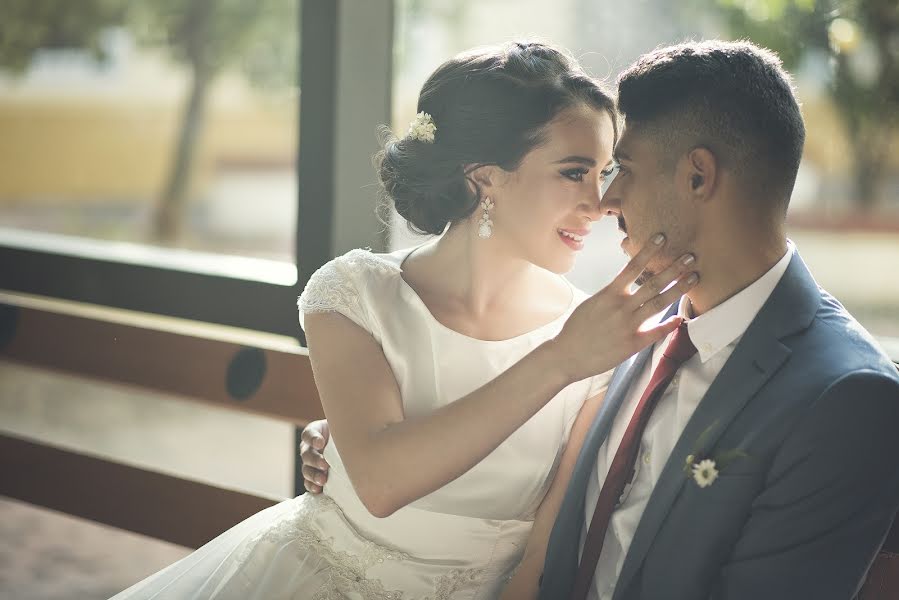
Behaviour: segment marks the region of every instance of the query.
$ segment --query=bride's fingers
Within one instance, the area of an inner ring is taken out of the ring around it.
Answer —
[[[644,347],[654,344],[660,341],[679,327],[684,321],[682,317],[675,315],[670,317],[661,323],[655,325],[648,329],[641,332],[641,342]]]
[[[623,289],[628,290],[633,283],[639,278],[652,258],[664,247],[666,240],[664,234],[660,233],[650,239],[649,243],[644,244],[640,251],[630,260],[614,279],[611,286],[617,289]]]
[[[631,305],[634,311],[638,310],[641,306],[663,292],[670,284],[676,280],[695,263],[695,257],[691,254],[687,254],[682,256],[663,271],[653,276],[641,285],[639,289],[632,295]]]
[[[662,311],[697,284],[699,279],[698,273],[692,272],[678,280],[676,284],[669,289],[646,302],[636,311],[635,315],[638,321],[643,322]]]

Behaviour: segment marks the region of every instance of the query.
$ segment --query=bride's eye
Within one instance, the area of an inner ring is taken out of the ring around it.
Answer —
[[[588,169],[580,168],[571,169],[562,171],[561,170],[561,174],[565,177],[573,181],[577,182],[581,182],[584,180],[584,176],[590,171]]]

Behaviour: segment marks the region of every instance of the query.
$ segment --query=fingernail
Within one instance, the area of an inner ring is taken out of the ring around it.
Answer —
[[[687,283],[690,285],[694,285],[698,280],[699,278],[697,274],[696,273],[692,273],[687,279]]]
[[[659,233],[652,240],[652,242],[656,245],[660,245],[664,242],[665,238],[664,234]]]
[[[684,257],[681,261],[683,265],[688,265],[692,264],[695,260],[695,257],[691,254],[689,254]]]

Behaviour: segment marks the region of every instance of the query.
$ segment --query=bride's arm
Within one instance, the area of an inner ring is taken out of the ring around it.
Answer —
[[[609,285],[576,308],[557,337],[541,345],[495,379],[471,393],[426,415],[406,418],[398,384],[379,344],[369,333],[339,312],[306,313],[306,334],[314,376],[326,416],[351,481],[360,499],[373,515],[383,517],[454,480],[484,458],[569,384],[612,368],[622,360],[673,331],[679,325],[675,318],[645,330],[640,326],[693,285],[683,274],[687,268],[679,261],[644,284],[636,293],[630,294],[629,287],[661,247],[648,243]],[[665,291],[670,283],[679,279],[678,283]]]
[[[380,346],[367,332],[339,313],[311,313],[306,316],[306,333],[315,380],[333,438],[337,441],[347,473],[359,497],[373,515],[383,517],[455,479],[480,461],[571,382],[548,345],[541,345],[500,376],[475,391],[424,416],[405,418],[398,384]]]
[[[529,537],[523,557],[513,576],[504,589],[499,600],[524,600],[537,598],[539,589],[539,579],[543,570],[549,537],[566,492],[574,467],[587,433],[604,399],[605,392],[585,401],[572,427],[567,445],[560,460],[558,469],[549,489],[536,513],[533,527]]]

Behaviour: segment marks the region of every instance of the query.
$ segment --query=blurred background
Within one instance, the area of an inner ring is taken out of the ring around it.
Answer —
[[[358,245],[395,249],[422,242],[393,214],[385,227],[372,218],[379,196],[370,164],[343,156],[344,148],[377,149],[376,123],[353,123],[354,107],[383,101],[382,121],[402,133],[415,113],[418,90],[430,72],[445,59],[470,47],[521,38],[543,38],[569,48],[591,74],[609,81],[639,55],[660,45],[699,38],[747,38],[778,52],[795,79],[809,135],[789,215],[789,233],[822,286],[835,295],[894,355],[899,352],[899,164],[899,5],[893,0],[629,0],[397,0],[364,5],[386,21],[386,67],[375,72],[350,59],[366,49],[366,36],[341,37],[329,51],[302,43],[304,8],[315,3],[291,0],[0,0],[0,245],[167,264],[297,286],[322,260],[306,260],[298,234],[318,213],[302,208],[332,202],[337,216],[358,214],[362,234],[330,244],[331,254]],[[207,480],[287,497],[294,492],[294,427],[274,420],[178,402],[174,399],[0,361],[0,430]],[[186,549],[0,498],[0,598],[103,598],[185,554]],[[599,290],[623,264],[615,223],[600,221],[569,278],[587,291]],[[316,151],[302,144],[304,129],[320,126],[317,119],[334,119],[339,137],[328,163],[333,198],[304,195],[304,176],[318,177]],[[303,112],[306,71],[340,70],[331,112]],[[338,20],[350,22],[366,0],[339,0]],[[380,82],[390,93],[366,98],[369,82]]]

